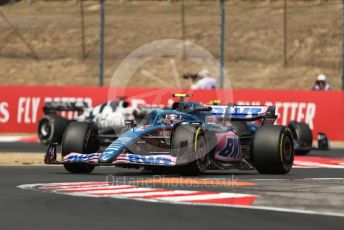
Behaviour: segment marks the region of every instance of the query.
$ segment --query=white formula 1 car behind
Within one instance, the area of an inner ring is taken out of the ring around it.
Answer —
[[[59,144],[61,143],[65,129],[71,122],[91,120],[97,124],[99,133],[105,139],[109,136],[113,139],[116,133],[120,134],[121,130],[125,127],[125,120],[131,120],[138,121],[143,118],[146,113],[151,109],[149,108],[140,106],[135,100],[129,101],[124,97],[119,97],[118,101],[108,101],[94,107],[89,107],[86,103],[80,102],[47,102],[43,108],[44,116],[40,119],[37,130],[39,139],[42,144],[48,144],[53,140]],[[64,112],[74,112],[78,114],[75,119],[68,119],[61,115]]]

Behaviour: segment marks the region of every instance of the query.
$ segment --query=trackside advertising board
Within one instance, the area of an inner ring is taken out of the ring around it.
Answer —
[[[138,88],[118,89],[103,87],[61,87],[49,86],[45,87],[37,86],[0,86],[0,133],[25,133],[36,132],[38,122],[43,113],[42,108],[46,101],[83,101],[87,103],[91,106],[97,105],[111,99],[115,99],[119,96],[127,96],[129,100],[143,105],[162,106],[168,106],[178,99],[170,97],[174,93],[182,92],[194,94],[191,100],[207,103],[215,99],[220,99],[222,104],[233,103],[243,105],[274,105],[279,116],[277,123],[285,125],[291,120],[303,121],[309,124],[313,130],[315,135],[319,132],[324,132],[329,136],[330,140],[344,140],[344,92],[340,91],[323,91],[319,92],[313,91],[285,90],[235,90],[231,91],[223,90],[203,90],[191,91],[187,89],[183,90],[178,90],[167,88]],[[62,115],[72,119],[76,113],[69,112]]]

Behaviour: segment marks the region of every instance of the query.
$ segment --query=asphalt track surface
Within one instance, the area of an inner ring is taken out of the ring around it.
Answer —
[[[246,193],[258,195],[257,206],[273,206],[279,208],[305,209],[315,211],[319,214],[309,214],[280,211],[226,207],[187,205],[145,202],[125,199],[78,197],[46,192],[20,189],[18,185],[42,183],[105,181],[109,178],[120,181],[155,178],[158,176],[138,170],[103,167],[97,168],[91,175],[73,175],[66,173],[62,166],[0,166],[0,217],[1,229],[129,229],[213,229],[217,227],[229,229],[341,229],[344,225],[344,217],[321,215],[328,212],[344,215],[344,169],[316,168],[295,168],[289,175],[261,175],[254,171],[210,171],[197,179],[226,179],[235,178],[239,181],[255,182],[258,186],[240,187],[236,188],[207,186],[192,186],[178,185],[172,189],[180,189]],[[337,150],[329,152],[312,151],[311,156],[329,156],[339,158],[344,158],[344,150]],[[5,150],[1,143],[0,152],[10,152],[8,148]],[[26,151],[32,150],[27,145],[23,145]],[[167,174],[166,178],[178,176]],[[17,145],[16,152],[21,145]],[[33,144],[34,148],[41,148]],[[161,187],[159,184],[152,186]]]

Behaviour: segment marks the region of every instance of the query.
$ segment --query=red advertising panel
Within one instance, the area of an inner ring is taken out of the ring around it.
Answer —
[[[36,132],[37,123],[42,115],[42,108],[45,102],[52,101],[84,101],[91,105],[96,105],[119,96],[128,96],[130,100],[136,100],[142,104],[159,105],[164,106],[169,105],[177,99],[171,97],[171,94],[176,92],[176,90],[167,88],[151,89],[144,88],[110,89],[103,87],[50,87],[0,86],[0,132],[5,133],[13,132],[17,133],[22,132]],[[219,99],[224,103],[249,104],[261,104],[274,105],[279,116],[277,124],[286,124],[291,120],[303,121],[309,124],[315,134],[320,131],[326,133],[331,140],[344,140],[344,92],[340,91],[324,91],[320,92],[310,91],[284,90],[236,90],[232,91],[224,90],[199,90],[195,91],[181,90],[193,94],[192,100],[207,103],[212,100]],[[64,115],[70,117],[74,115],[70,113]]]
[[[84,101],[91,105],[102,103],[107,96],[107,90],[102,88],[94,87],[28,87],[2,86],[0,89],[0,132],[35,132],[36,130],[37,124],[40,118],[43,114],[42,108],[46,102],[53,101]]]

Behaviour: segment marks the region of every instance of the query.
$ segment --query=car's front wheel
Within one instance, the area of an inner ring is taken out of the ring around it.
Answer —
[[[99,150],[98,131],[97,126],[91,122],[72,122],[67,128],[63,137],[62,146],[62,156],[65,156],[73,152],[77,153],[86,154],[93,153]],[[95,166],[90,164],[84,163],[65,163],[64,166],[66,170],[72,173],[88,173],[92,172]]]
[[[205,136],[203,131],[201,127],[194,127],[190,125],[178,125],[175,129],[173,133],[172,141],[171,146],[172,150],[172,154],[177,157],[177,163],[179,160],[180,164],[177,167],[178,172],[183,175],[198,175],[205,172],[209,162],[209,158],[207,144]]]

